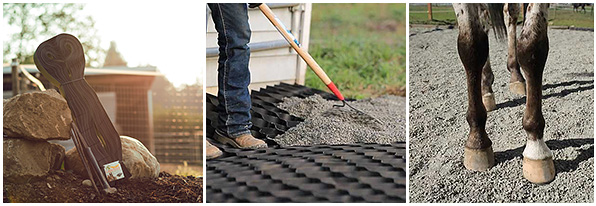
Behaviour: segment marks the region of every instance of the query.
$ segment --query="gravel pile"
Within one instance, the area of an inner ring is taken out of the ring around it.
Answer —
[[[369,116],[362,115],[347,107],[333,107],[333,105],[341,104],[341,102],[324,100],[320,95],[314,95],[303,99],[296,97],[286,98],[278,106],[291,114],[305,119],[304,122],[290,129],[283,134],[276,137],[275,141],[282,146],[315,145],[329,145],[344,144],[367,143],[389,144],[400,141],[405,141],[405,111],[406,101],[404,97],[392,96],[383,96],[378,98],[366,99],[348,103],[380,121],[379,123]]]
[[[410,202],[594,202],[594,184],[594,142],[593,113],[594,75],[593,54],[594,32],[549,29],[550,49],[543,80],[543,111],[546,122],[545,135],[546,143],[554,153],[556,174],[555,181],[545,185],[532,184],[522,177],[522,154],[527,136],[522,127],[522,119],[525,106],[525,97],[515,95],[509,92],[508,85],[510,75],[506,68],[506,42],[497,42],[490,31],[490,58],[495,78],[493,86],[498,109],[489,113],[486,128],[489,136],[493,142],[496,165],[487,172],[473,172],[465,169],[462,162],[464,145],[469,129],[465,117],[467,106],[466,79],[463,67],[459,59],[456,46],[457,29],[424,33],[419,31],[416,35],[410,37],[410,157],[409,161],[410,175]]]

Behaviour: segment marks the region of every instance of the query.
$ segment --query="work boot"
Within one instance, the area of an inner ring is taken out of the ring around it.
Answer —
[[[228,144],[234,147],[242,149],[250,149],[267,148],[267,144],[263,141],[255,138],[250,134],[245,134],[238,137],[237,138],[233,138],[226,136],[222,134],[218,131],[216,131],[215,138],[215,139],[224,144]]]
[[[206,151],[206,159],[208,160],[216,158],[222,155],[223,153],[220,149],[213,145],[208,141],[207,140]]]

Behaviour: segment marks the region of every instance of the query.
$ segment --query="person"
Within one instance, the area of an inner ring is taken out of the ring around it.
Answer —
[[[213,138],[223,144],[227,144],[237,148],[248,149],[266,148],[267,144],[263,141],[253,137],[249,129],[252,125],[250,112],[251,106],[251,101],[248,86],[250,83],[250,72],[248,67],[250,55],[250,49],[248,45],[251,35],[250,26],[248,20],[248,5],[245,3],[208,3],[218,35],[219,56],[218,63],[218,99],[219,103],[217,107],[218,113],[218,125]],[[207,159],[212,159],[223,155],[222,151],[207,141],[206,153]],[[261,4],[250,4],[251,9]]]

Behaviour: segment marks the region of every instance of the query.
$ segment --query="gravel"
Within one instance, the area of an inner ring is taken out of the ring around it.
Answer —
[[[498,109],[489,113],[487,123],[487,132],[493,143],[496,165],[487,172],[475,172],[466,170],[463,166],[463,147],[469,128],[466,121],[467,99],[464,70],[456,50],[457,29],[424,33],[425,29],[412,29],[415,34],[410,37],[410,88],[410,158],[409,162],[410,174],[410,202],[594,202],[594,196],[594,148],[593,107],[594,97],[593,32],[549,29],[550,49],[543,80],[543,111],[546,122],[545,135],[546,143],[554,153],[556,174],[555,180],[549,184],[541,185],[532,184],[522,177],[522,154],[527,136],[522,127],[522,119],[525,106],[525,98],[511,93],[508,88],[509,74],[506,68],[506,43],[497,41],[490,35],[490,57],[495,79],[493,86],[495,93]]]
[[[327,101],[317,94],[303,99],[297,97],[285,98],[278,106],[291,114],[305,119],[305,121],[287,131],[283,134],[276,137],[275,141],[282,146],[317,145],[327,145],[369,143],[390,144],[396,142],[401,142],[405,141],[405,112],[406,100],[404,97],[392,96],[387,96],[350,102],[348,103],[358,109],[366,113],[371,116],[362,115],[347,107],[332,107],[342,103],[338,101]]]

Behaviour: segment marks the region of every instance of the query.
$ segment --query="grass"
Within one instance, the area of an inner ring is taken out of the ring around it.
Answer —
[[[384,94],[400,94],[406,83],[406,51],[405,36],[406,22],[405,18],[406,10],[405,4],[313,4],[309,50],[310,53],[346,97],[358,99],[377,96]],[[326,87],[312,71],[306,71],[305,85],[327,91]]]
[[[594,17],[592,13],[590,13],[590,8],[586,8],[586,13],[577,13],[572,10],[566,10],[568,9],[563,10],[557,9],[558,10],[550,9],[549,12],[549,20],[553,25],[558,26],[572,26],[584,28],[594,28],[594,22],[593,24]]]
[[[433,20],[428,20],[427,5],[410,5],[410,11],[409,16],[411,24],[420,24],[443,25],[452,25],[456,24],[456,18],[453,9],[450,5],[433,5],[432,9],[433,11]],[[558,7],[555,10],[552,6],[549,12],[549,24],[552,26],[572,26],[586,28],[594,28],[594,22],[593,24],[594,17],[591,12],[591,8],[586,8],[586,14],[582,13],[574,13],[572,9]],[[519,22],[523,21],[523,19],[520,15]]]
[[[451,25],[456,23],[456,17],[451,6],[441,5],[432,5],[433,15],[433,20],[428,20],[427,5],[416,5],[410,4],[409,11],[410,9],[409,16],[410,24],[421,24],[444,25]]]

